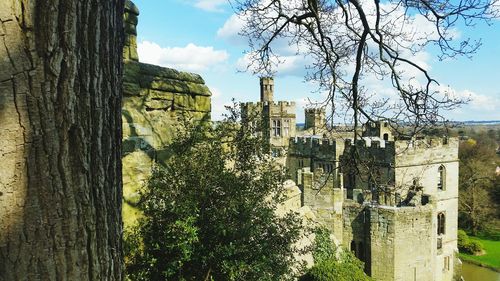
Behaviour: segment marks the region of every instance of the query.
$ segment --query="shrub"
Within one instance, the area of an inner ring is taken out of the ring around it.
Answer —
[[[464,230],[459,230],[457,233],[458,243],[458,247],[460,252],[468,254],[475,254],[482,251],[483,247],[481,243],[477,241],[471,240],[465,232]]]
[[[286,178],[285,170],[275,164],[262,141],[244,126],[235,127],[230,120],[211,126],[201,124],[181,130],[166,151],[171,155],[155,167],[147,184],[142,190],[138,206],[143,214],[137,226],[126,237],[126,268],[129,279],[134,281],[181,280],[283,280],[294,278],[291,268],[296,265],[294,254],[300,251],[296,243],[303,228],[301,219],[293,212],[279,217],[275,210],[279,204],[285,200],[283,183]]]
[[[470,253],[475,254],[481,252],[483,248],[483,246],[479,241],[475,241],[471,240],[467,247]]]
[[[315,264],[312,268],[308,269],[304,275],[298,280],[303,281],[329,281],[333,280],[338,281],[368,281],[372,279],[366,275],[363,270],[364,264],[349,251],[345,250],[338,252],[339,250],[331,239],[329,230],[323,227],[320,227],[315,230],[315,240],[313,244],[313,256]]]
[[[463,249],[469,242],[470,244],[470,240],[468,236],[464,230],[460,229],[459,229],[457,233],[458,245],[459,250],[462,251],[462,247]]]
[[[346,257],[341,261],[331,258],[317,263],[311,268],[298,280],[303,281],[333,281],[331,280],[340,281],[368,281],[372,279],[364,273],[362,266],[364,265],[361,262],[357,262]],[[349,252],[344,252],[349,255],[353,255]]]

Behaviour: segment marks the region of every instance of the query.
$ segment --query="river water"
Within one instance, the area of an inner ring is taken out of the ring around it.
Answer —
[[[464,261],[462,265],[462,277],[463,275],[465,281],[500,281],[500,273],[494,271],[487,268],[481,267]]]

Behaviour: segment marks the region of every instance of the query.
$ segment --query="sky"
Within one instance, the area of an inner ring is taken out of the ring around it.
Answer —
[[[226,105],[232,104],[232,98],[238,102],[251,101],[259,101],[259,78],[250,72],[245,72],[245,51],[249,50],[247,40],[237,35],[242,23],[237,18],[227,0],[134,0],[140,11],[138,30],[138,49],[140,61],[200,74],[212,93],[212,119],[220,119]],[[500,20],[493,20],[490,25],[479,24],[474,27],[460,28],[457,32],[459,36],[482,40],[482,46],[472,58],[462,57],[440,61],[432,47],[418,54],[418,60],[424,64],[440,85],[452,90],[458,96],[471,98],[470,103],[445,114],[448,118],[455,121],[480,120],[500,120]],[[304,106],[308,105],[308,100],[320,100],[321,97],[313,83],[305,82],[304,58],[291,56],[280,66],[275,78],[274,100],[296,101],[297,105],[297,122],[304,122]],[[384,89],[376,79],[371,87]]]

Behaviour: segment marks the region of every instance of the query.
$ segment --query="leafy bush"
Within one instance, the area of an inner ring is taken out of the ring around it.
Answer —
[[[364,264],[350,252],[346,250],[339,252],[339,251],[331,239],[329,230],[322,227],[320,227],[315,230],[315,240],[313,244],[313,255],[315,264],[312,268],[308,269],[304,275],[298,280],[303,281],[368,281],[372,279],[365,274],[363,270]]]
[[[284,170],[275,164],[259,138],[245,126],[238,127],[232,122],[223,122],[213,126],[200,126],[181,131],[168,150],[171,156],[163,165],[157,166],[142,193],[138,205],[143,214],[138,226],[126,236],[126,268],[129,279],[137,281],[179,280],[285,280],[291,273],[290,268],[296,264],[294,255],[297,251],[295,243],[300,237],[302,226],[301,220],[293,213],[279,217],[275,211],[277,206],[284,198],[283,182],[286,175]]]
[[[373,280],[365,274],[363,270],[363,263],[355,258],[351,252],[344,251],[341,258],[337,260],[332,258],[318,262],[303,275],[299,280],[302,281],[368,281]]]
[[[331,234],[329,230],[323,227],[319,227],[314,230],[315,238],[313,245],[313,252],[312,250],[314,261],[317,263],[327,260],[331,259],[335,259],[335,255],[337,250],[336,246],[330,237]]]
[[[481,243],[470,239],[464,230],[458,230],[457,234],[458,242],[458,247],[460,252],[470,254],[475,254],[480,252],[484,249]]]
[[[464,248],[463,247],[465,253],[472,254],[476,254],[482,251],[483,247],[481,243],[480,242],[471,240],[468,244],[466,244]]]
[[[457,233],[458,244],[458,248],[461,249],[470,242],[470,240],[467,234],[464,230],[460,229],[459,229]]]

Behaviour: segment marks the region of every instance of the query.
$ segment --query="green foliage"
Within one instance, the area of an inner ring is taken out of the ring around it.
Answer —
[[[474,255],[470,254],[460,253],[460,259],[465,260],[471,261],[474,263],[480,264],[484,266],[500,269],[500,241],[496,241],[477,237],[473,237],[469,237],[470,240],[479,242],[483,247],[484,251],[482,255]]]
[[[498,140],[494,130],[478,132],[469,132],[469,139],[460,143],[459,152],[460,165],[459,178],[459,226],[475,235],[493,228],[497,225],[500,217],[499,205],[500,203],[500,178],[494,174],[497,166],[500,166],[500,157],[496,154],[497,144]]]
[[[312,250],[314,260],[316,263],[327,260],[336,258],[336,254],[337,250],[336,246],[333,242],[330,237],[331,234],[329,230],[324,227],[319,227],[314,230],[315,238],[313,245],[313,252]]]
[[[284,280],[290,276],[290,268],[296,262],[293,255],[297,250],[293,244],[300,238],[301,220],[293,213],[278,217],[275,212],[277,204],[283,201],[283,182],[285,178],[285,171],[274,163],[263,146],[263,142],[248,127],[235,125],[237,115],[234,111],[227,120],[214,126],[201,124],[183,129],[168,149],[170,156],[164,166],[156,166],[138,204],[144,214],[137,228],[127,235],[126,269],[130,279],[137,280]]]
[[[464,230],[460,229],[457,231],[458,247],[460,249],[469,242],[469,238],[467,234]]]
[[[338,252],[336,246],[330,238],[330,232],[325,228],[320,227],[315,230],[315,240],[313,244],[313,254],[315,265],[306,272],[299,280],[302,281],[329,281],[333,280],[338,281],[368,281],[372,279],[365,274],[363,270],[364,264],[349,251],[345,250]]]
[[[345,250],[341,255],[340,259],[329,259],[318,262],[303,275],[299,281],[369,281],[373,280],[365,274],[363,270],[363,263],[356,258],[353,254]]]
[[[460,252],[470,254],[475,254],[481,252],[483,248],[482,244],[478,241],[470,239],[464,230],[459,230],[457,234],[458,238],[458,248]]]

